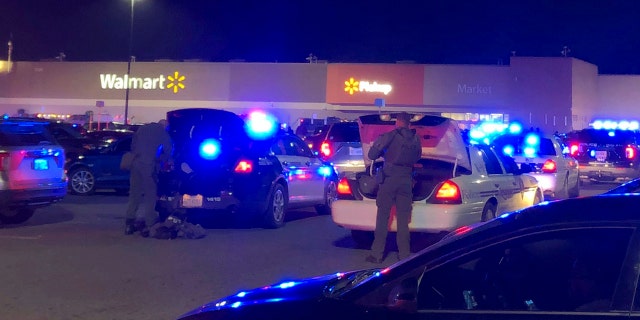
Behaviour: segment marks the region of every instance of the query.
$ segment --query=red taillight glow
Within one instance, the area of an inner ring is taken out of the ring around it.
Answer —
[[[346,194],[350,195],[351,194],[351,190],[347,179],[346,178],[342,178],[339,182],[337,188],[338,195],[339,194]]]
[[[571,145],[570,146],[570,153],[573,157],[574,156],[578,153],[579,149],[579,146],[577,144],[573,144]]]
[[[627,159],[634,159],[636,155],[636,150],[631,146],[627,146],[625,149],[625,155]]]
[[[10,157],[10,154],[6,152],[0,152],[0,171],[4,171],[8,168],[9,164],[7,159],[11,158]]]
[[[328,157],[330,156],[332,152],[330,146],[328,142],[324,142],[321,144],[320,151],[320,152],[323,156]]]
[[[234,171],[237,173],[251,173],[252,171],[252,162],[247,160],[240,160],[236,166]]]
[[[460,190],[457,184],[452,181],[446,180],[440,187],[437,192],[435,197],[437,200],[449,202],[461,202],[461,195]]]
[[[547,173],[556,173],[557,171],[557,166],[555,162],[555,161],[549,159],[545,161],[542,167],[542,172]]]

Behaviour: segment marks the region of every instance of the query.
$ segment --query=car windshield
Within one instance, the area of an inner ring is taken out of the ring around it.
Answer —
[[[2,123],[0,126],[0,145],[5,146],[32,146],[46,144],[53,144],[53,137],[48,132],[45,127],[45,124],[31,123]]]
[[[504,152],[506,148],[510,148],[513,152],[506,152],[514,156],[521,156],[525,154],[525,149],[528,147],[536,147],[535,154],[538,156],[556,156],[556,151],[554,147],[553,142],[550,138],[542,137],[539,138],[538,143],[527,143],[527,136],[518,136],[507,135],[496,138],[492,144],[499,150]]]

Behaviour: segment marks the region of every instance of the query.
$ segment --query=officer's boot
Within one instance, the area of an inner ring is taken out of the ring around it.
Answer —
[[[136,232],[137,230],[136,226],[135,225],[135,219],[126,219],[125,222],[125,235],[130,235]]]

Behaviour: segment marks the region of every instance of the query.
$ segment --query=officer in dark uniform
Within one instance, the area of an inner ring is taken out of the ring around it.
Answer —
[[[365,260],[369,262],[378,263],[383,261],[390,216],[392,207],[396,206],[397,234],[396,241],[399,253],[397,258],[402,259],[410,257],[410,241],[409,224],[412,208],[412,182],[413,166],[421,157],[421,145],[419,137],[414,130],[409,128],[411,117],[407,112],[396,115],[396,129],[381,135],[373,144],[368,153],[368,157],[373,160],[383,156],[385,161],[381,172],[377,173],[382,175],[376,199],[377,209],[376,227],[370,255]]]

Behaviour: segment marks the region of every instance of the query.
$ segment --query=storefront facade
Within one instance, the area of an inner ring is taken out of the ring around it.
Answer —
[[[437,113],[457,119],[465,126],[471,126],[479,121],[490,120],[501,122],[520,121],[525,125],[560,132],[585,127],[596,117],[640,119],[640,90],[634,90],[640,83],[640,76],[599,75],[596,66],[574,58],[512,57],[509,65],[470,65],[265,63],[145,62],[132,63],[130,78],[126,76],[126,62],[14,62],[0,73],[0,112],[12,115],[19,113],[64,116],[88,113],[105,114],[120,122],[124,120],[126,88],[129,84],[128,116],[132,124],[159,120],[169,110],[194,107],[225,109],[239,113],[258,108],[272,112],[282,121],[295,126],[298,119],[335,117],[349,119],[372,112],[412,111]]]

